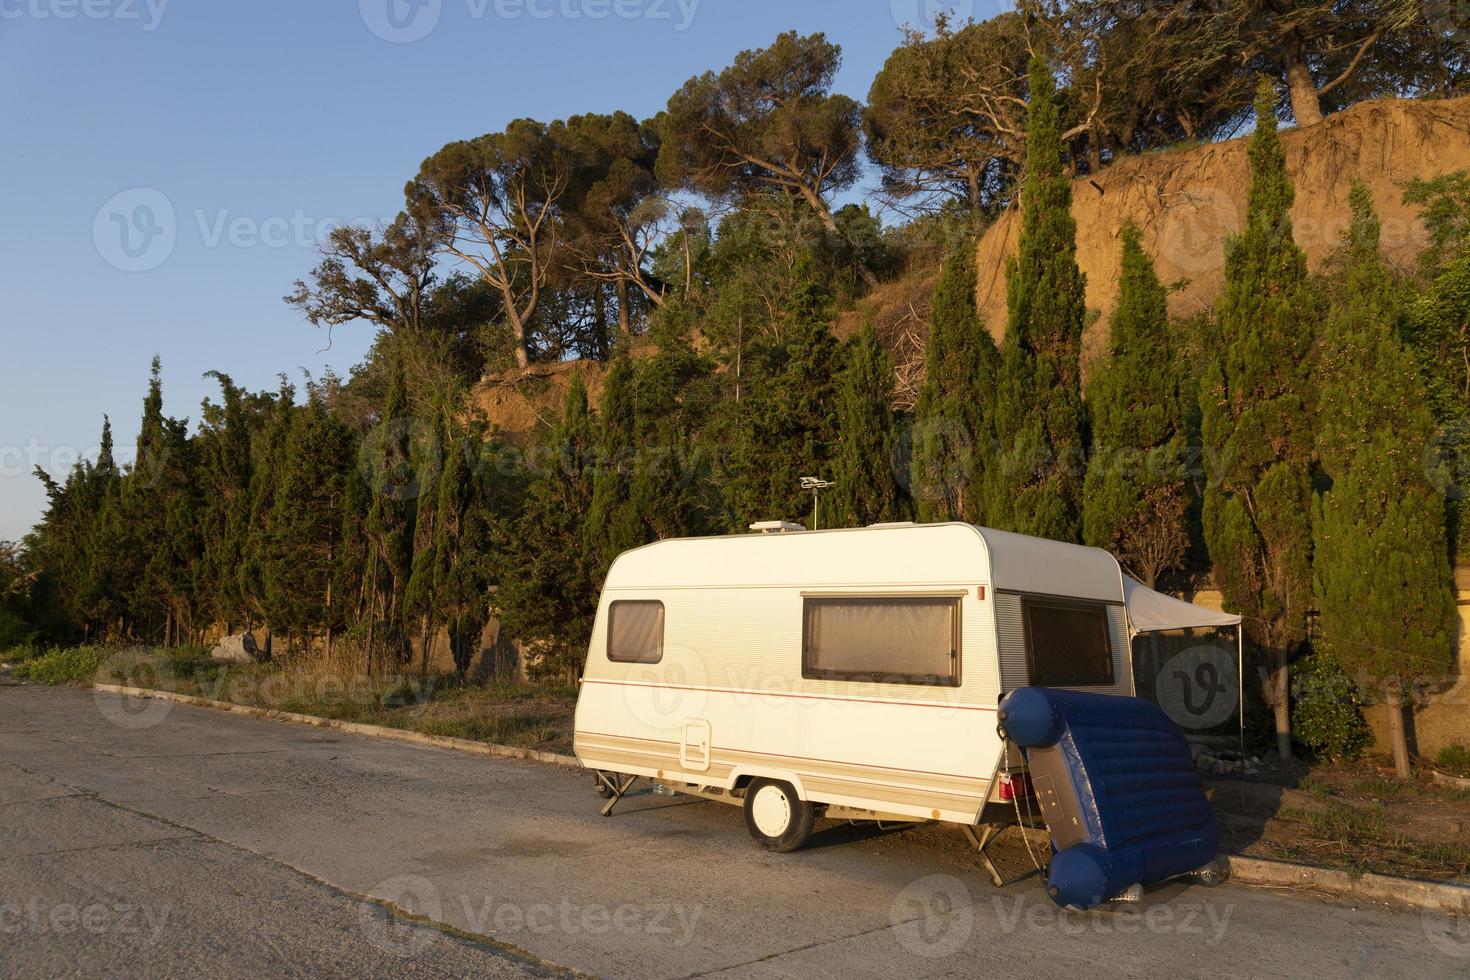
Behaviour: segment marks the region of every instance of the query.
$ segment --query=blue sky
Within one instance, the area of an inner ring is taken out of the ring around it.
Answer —
[[[906,23],[933,18],[931,0],[212,0],[0,0],[0,297],[0,539],[17,539],[38,519],[45,501],[33,464],[61,476],[78,454],[95,453],[103,413],[110,413],[122,456],[132,448],[151,356],[163,357],[166,413],[197,419],[200,399],[214,390],[201,374],[219,368],[250,388],[271,387],[278,372],[348,370],[368,348],[367,328],[338,328],[332,346],[279,299],[314,264],[314,243],[333,222],[388,219],[400,208],[402,187],[424,157],[448,141],[495,130],[516,117],[554,118],[619,109],[651,116],[691,74],[722,67],[741,49],[765,45],[781,30],[823,31],[845,51],[838,89],[860,99]],[[942,4],[982,18],[999,8],[998,0],[962,0]]]

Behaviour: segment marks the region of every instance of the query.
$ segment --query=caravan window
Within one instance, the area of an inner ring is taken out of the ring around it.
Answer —
[[[1026,598],[1023,603],[1031,684],[1045,686],[1109,686],[1115,681],[1106,607],[1099,604],[1080,604],[1040,599]]]
[[[647,664],[657,663],[663,658],[664,608],[660,601],[614,601],[609,606],[607,636],[607,657],[612,662]]]
[[[957,686],[959,682],[959,601],[958,597],[898,596],[892,597],[809,597],[804,599],[803,678],[817,679],[841,679],[877,682]]]

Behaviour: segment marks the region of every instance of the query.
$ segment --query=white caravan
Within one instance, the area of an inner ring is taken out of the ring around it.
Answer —
[[[817,531],[781,524],[754,526],[769,533],[665,540],[624,553],[612,564],[601,595],[575,715],[574,751],[584,766],[597,771],[609,810],[636,777],[649,777],[682,792],[745,806],[747,828],[763,847],[788,851],[806,842],[815,816],[948,821],[973,827],[990,796],[1002,749],[995,713],[1002,693],[1021,686],[1042,685],[1124,695],[1133,693],[1123,573],[1106,551],[955,523],[905,524]]]

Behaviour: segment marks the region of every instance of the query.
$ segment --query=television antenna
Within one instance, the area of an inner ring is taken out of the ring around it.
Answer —
[[[836,484],[830,481],[811,476],[804,476],[799,479],[802,490],[810,491],[813,495],[812,530],[819,529],[818,516],[818,505],[819,495],[822,490],[830,488]]]

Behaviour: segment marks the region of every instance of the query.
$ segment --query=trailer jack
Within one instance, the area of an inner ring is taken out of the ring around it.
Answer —
[[[612,811],[619,800],[632,788],[638,777],[634,775],[624,777],[620,774],[598,771],[597,778],[600,784],[605,788],[609,795],[608,802],[601,808],[601,816],[606,817],[610,816]]]
[[[996,888],[1003,888],[1035,873],[1036,869],[1028,869],[1006,879],[1000,872],[988,851],[989,846],[1001,837],[1006,830],[1014,827],[1024,834],[1025,830],[1019,824],[1003,823],[983,823],[978,825],[979,834],[972,825],[962,825],[961,829],[978,853]]]

